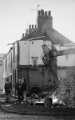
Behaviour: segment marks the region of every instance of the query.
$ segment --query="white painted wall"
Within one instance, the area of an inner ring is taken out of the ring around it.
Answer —
[[[75,66],[75,54],[70,54],[68,55],[59,56],[57,59],[57,62],[58,66]]]
[[[29,41],[19,41],[19,64],[22,65],[29,65],[30,61],[30,45]]]
[[[7,68],[6,73],[7,71],[7,76],[10,76],[12,73],[11,63],[12,59],[11,60],[12,56],[11,58],[12,52],[12,51],[11,49],[7,56]]]
[[[4,70],[4,66],[3,61],[4,54],[2,55],[0,55],[0,90],[3,90],[4,88],[5,81],[4,80],[4,72],[3,74]]]
[[[43,64],[42,59],[43,51],[42,50],[42,46],[43,44],[47,44],[48,46],[48,48],[51,44],[51,42],[49,41],[38,40],[34,40],[32,41],[19,41],[20,53],[20,59],[19,64],[22,65],[32,65],[33,64],[32,57],[38,57],[37,62],[37,64]],[[61,67],[66,66],[75,66],[75,54],[67,54],[69,55],[65,55],[57,57],[57,65],[59,66],[63,66]],[[63,47],[57,46],[55,47],[59,50],[65,50],[71,48],[67,46],[68,47]],[[72,46],[71,47],[72,49]]]
[[[21,41],[19,42],[20,52],[19,50],[20,54],[20,58],[19,63],[21,65],[32,65],[33,63],[32,57],[37,57],[38,59],[37,60],[37,64],[43,64],[42,59],[43,51],[42,50],[42,46],[44,43],[48,45],[49,47],[51,44],[51,42],[49,41],[44,41],[43,43],[43,40],[35,40],[31,41]]]
[[[63,66],[67,66],[65,67],[71,66],[75,66],[75,52],[72,54],[70,54],[70,53],[66,55],[60,56],[57,57],[57,65],[62,67]],[[75,51],[75,45],[67,45],[60,47],[59,45],[58,50],[63,50],[74,49]]]

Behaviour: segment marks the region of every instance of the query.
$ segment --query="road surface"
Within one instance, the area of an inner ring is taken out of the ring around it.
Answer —
[[[71,116],[66,116],[68,117],[62,116],[64,117],[60,116],[62,117],[56,116],[45,116],[31,115],[20,115],[16,114],[6,113],[0,110],[0,120],[75,120],[75,117]]]

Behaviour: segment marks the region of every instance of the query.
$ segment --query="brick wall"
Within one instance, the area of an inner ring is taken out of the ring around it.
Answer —
[[[75,67],[70,67],[66,68],[60,68],[58,71],[58,75],[60,79],[59,84],[59,86],[57,92],[60,99],[64,100],[67,105],[71,107],[75,107]]]
[[[48,29],[52,28],[53,24],[51,13],[51,11],[47,11],[49,12],[42,10],[44,9],[38,11],[38,13],[37,22],[39,30],[40,31],[44,33],[46,32],[46,27],[47,29],[50,28]]]

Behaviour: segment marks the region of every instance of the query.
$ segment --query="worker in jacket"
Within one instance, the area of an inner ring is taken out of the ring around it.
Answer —
[[[19,79],[17,83],[16,84],[16,88],[18,99],[19,102],[23,101],[24,97],[24,86],[25,84],[22,79]]]
[[[48,46],[49,45],[44,44],[42,45],[43,53],[44,54],[42,58],[44,64],[47,69],[50,76],[49,80],[50,79],[51,80],[51,84],[53,89],[56,89],[58,85],[58,81],[57,70],[57,50],[56,49],[52,44],[50,49]]]
[[[5,88],[6,100],[6,102],[9,102],[11,93],[11,85],[9,81],[9,79],[6,79],[4,88]]]

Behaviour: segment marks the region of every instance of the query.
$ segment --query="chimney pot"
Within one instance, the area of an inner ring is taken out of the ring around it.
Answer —
[[[26,35],[30,34],[29,33],[29,31],[30,30],[26,29]]]
[[[47,11],[45,11],[45,16],[47,16]]]
[[[32,25],[32,30],[34,27],[34,25]]]
[[[22,38],[24,38],[24,32],[22,35]]]
[[[48,16],[51,16],[51,11],[49,11],[48,14]]]
[[[31,32],[31,25],[29,25],[29,35]]]
[[[41,12],[42,11],[38,10],[38,16],[42,15],[41,14]]]
[[[41,10],[41,14],[43,17],[44,13],[44,10],[42,8]]]
[[[29,29],[31,29],[31,25],[29,25]]]
[[[35,25],[35,33],[37,30],[37,25]]]
[[[35,30],[37,27],[37,25],[35,25]]]

